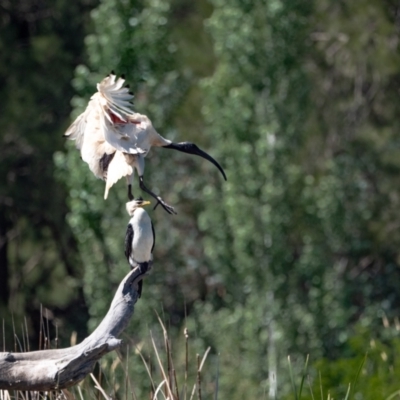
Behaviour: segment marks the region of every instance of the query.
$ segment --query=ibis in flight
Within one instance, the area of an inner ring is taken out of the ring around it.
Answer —
[[[155,243],[155,234],[152,222],[147,212],[142,208],[150,203],[139,198],[126,203],[126,209],[131,218],[128,224],[125,239],[125,255],[132,269],[136,267],[139,267],[141,273],[147,272],[152,266],[153,255],[152,255]],[[141,295],[143,282],[141,280],[138,285],[139,298]]]
[[[157,200],[156,208],[159,204],[170,214],[175,213],[174,208],[170,206],[159,196],[146,187],[143,176],[145,164],[144,159],[150,150],[152,146],[176,150],[205,158],[216,166],[226,180],[225,172],[217,161],[193,143],[188,142],[174,143],[158,134],[148,117],[133,111],[132,104],[133,95],[124,84],[126,80],[111,73],[97,85],[97,91],[91,98],[85,111],[77,117],[67,130],[64,136],[76,141],[76,146],[80,150],[82,159],[86,162],[95,176],[106,181],[104,198],[106,199],[110,188],[122,177],[126,177],[128,188],[128,199],[133,201],[132,186],[135,169],[139,175],[139,187]]]

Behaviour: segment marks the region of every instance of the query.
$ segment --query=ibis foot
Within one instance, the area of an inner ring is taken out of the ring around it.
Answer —
[[[170,214],[177,214],[172,206],[168,205],[160,196],[158,196],[145,186],[142,176],[139,176],[139,184],[141,189],[150,195],[157,200],[157,203],[154,208],[155,210],[159,204],[163,207],[166,212]]]
[[[177,213],[172,206],[168,205],[161,197],[158,196],[154,198],[156,198],[157,202],[154,208],[152,209],[155,210],[159,204],[160,205],[161,205],[167,213],[171,214],[175,214],[176,215]]]

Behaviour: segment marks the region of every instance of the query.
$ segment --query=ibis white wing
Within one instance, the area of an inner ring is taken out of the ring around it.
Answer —
[[[129,115],[133,113],[131,101],[134,95],[130,93],[128,87],[123,87],[125,80],[121,78],[116,79],[116,75],[110,74],[97,85],[97,89],[104,101],[102,101],[102,105],[106,107],[105,113],[106,118],[111,122],[113,122],[113,117],[108,113],[112,113],[116,118],[122,122],[127,122]]]
[[[138,135],[144,128],[140,119],[141,115],[134,113],[131,102],[133,96],[124,85],[125,80],[122,77],[117,79],[115,75],[111,74],[101,81],[97,86],[100,104],[102,111],[102,116],[101,127],[105,140],[117,150],[123,152],[131,154],[142,154],[146,152],[140,146],[138,139]]]
[[[117,151],[114,156],[108,167],[104,199],[107,199],[110,188],[120,179],[125,176],[129,176],[133,174],[133,168],[126,161],[125,157],[122,152]]]
[[[87,123],[87,114],[88,114],[85,110],[85,112],[79,115],[75,120],[69,127],[65,133],[64,136],[68,138],[68,139],[75,140],[76,142],[76,146],[79,151],[82,147],[84,135],[86,129]]]
[[[100,116],[102,109],[99,102],[99,98],[97,94],[92,96],[92,97],[83,113],[81,113],[69,127],[64,135],[66,138],[76,141],[76,147],[81,150],[85,140],[85,136],[95,135],[98,137],[99,133],[102,134],[99,130],[100,126]]]

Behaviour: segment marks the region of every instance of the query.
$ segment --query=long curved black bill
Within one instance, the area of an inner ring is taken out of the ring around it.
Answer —
[[[223,169],[217,161],[208,154],[199,148],[198,146],[193,143],[187,142],[182,142],[180,143],[172,143],[163,147],[163,148],[174,149],[185,153],[192,154],[199,156],[209,161],[215,165],[219,170],[223,176],[226,181],[227,179],[226,175]]]

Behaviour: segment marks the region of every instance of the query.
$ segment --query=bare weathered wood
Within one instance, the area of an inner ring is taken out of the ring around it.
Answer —
[[[134,306],[138,298],[137,284],[146,273],[136,268],[127,274],[120,284],[115,295],[108,312],[100,324],[91,335],[79,344],[68,348],[17,353],[0,352],[0,389],[31,391],[47,391],[65,388],[75,384],[84,379],[86,375],[92,371],[96,362],[105,354],[119,347],[122,342],[118,337],[127,326],[134,311]]]

